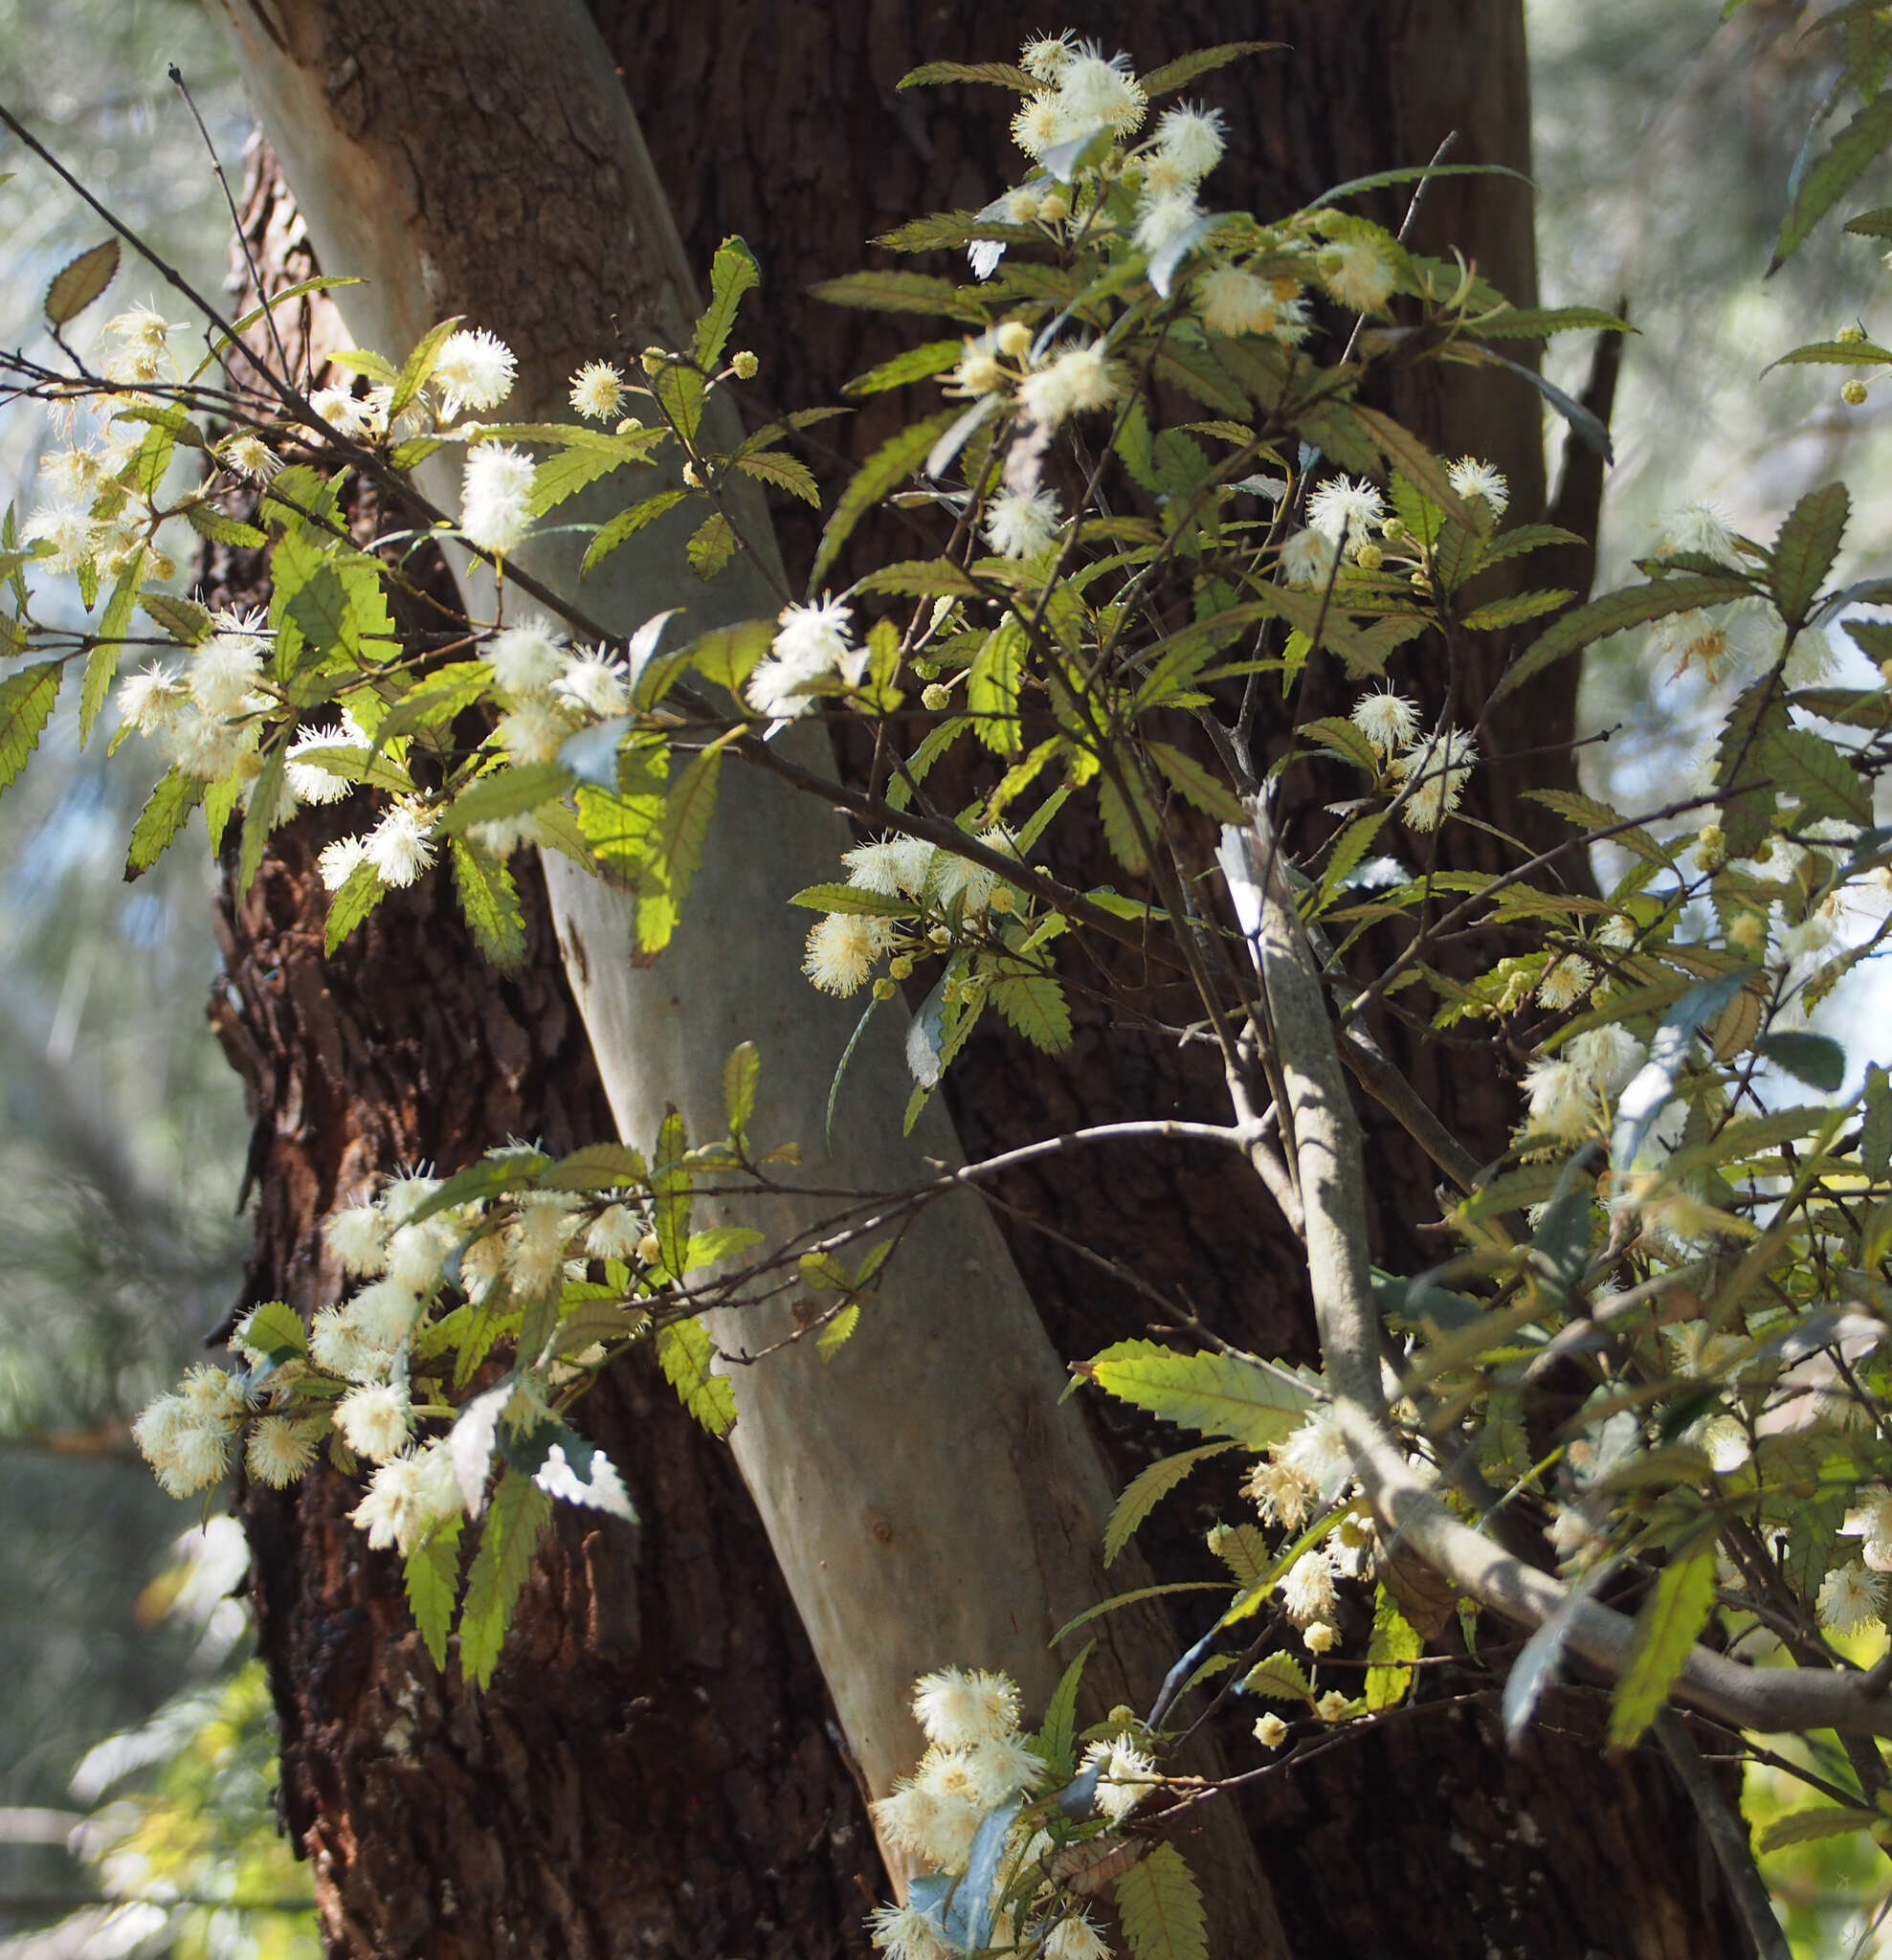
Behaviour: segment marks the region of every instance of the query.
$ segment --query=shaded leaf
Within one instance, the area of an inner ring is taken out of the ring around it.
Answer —
[[[117,273],[122,252],[117,239],[110,239],[73,258],[55,276],[48,288],[42,306],[47,320],[56,329],[68,323],[104,293]]]
[[[1165,1842],[1117,1877],[1115,1888],[1116,1908],[1134,1960],[1207,1960],[1206,1920],[1199,1888],[1181,1852],[1172,1842]]]
[[[1179,1485],[1200,1462],[1240,1446],[1233,1441],[1211,1443],[1160,1459],[1146,1466],[1117,1498],[1103,1539],[1104,1561],[1107,1567],[1122,1552],[1142,1524],[1165,1496]]]
[[[468,1576],[465,1602],[459,1625],[461,1669],[465,1678],[482,1690],[489,1685],[512,1614],[527,1575],[540,1535],[550,1515],[552,1500],[527,1477],[510,1468],[504,1470],[488,1510],[478,1554]]]
[[[459,1592],[459,1542],[464,1521],[455,1517],[436,1526],[404,1562],[404,1585],[410,1610],[436,1668],[445,1669],[448,1650],[447,1640]]]
[[[1770,276],[1792,254],[1848,188],[1892,142],[1892,92],[1884,92],[1864,104],[1839,133],[1827,152],[1801,177],[1781,228],[1768,270]]]
[[[816,589],[862,515],[916,470],[933,446],[934,439],[956,418],[956,411],[948,410],[901,430],[869,457],[847,485],[824,531],[809,581],[810,590]]]
[[[1749,581],[1731,571],[1723,576],[1673,575],[1616,591],[1565,615],[1537,639],[1506,671],[1492,693],[1493,702],[1511,692],[1560,658],[1633,626],[1684,611],[1721,604],[1747,596],[1753,589]]]
[[[1770,581],[1775,603],[1791,634],[1802,624],[1836,558],[1850,511],[1850,499],[1845,485],[1837,481],[1802,496],[1785,522],[1770,559]]]

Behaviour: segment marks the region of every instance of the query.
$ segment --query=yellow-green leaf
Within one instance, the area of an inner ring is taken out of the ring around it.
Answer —
[[[1638,1741],[1667,1699],[1668,1690],[1683,1665],[1716,1604],[1717,1584],[1715,1540],[1712,1531],[1684,1555],[1674,1556],[1661,1572],[1636,1618],[1628,1663],[1614,1689],[1608,1736],[1613,1748],[1629,1748]]]
[[[657,1356],[664,1375],[676,1391],[688,1414],[714,1436],[723,1437],[734,1426],[737,1413],[732,1386],[726,1377],[710,1372],[714,1350],[708,1334],[699,1319],[689,1318],[659,1328],[657,1339]]]
[[[1163,1842],[1145,1859],[1119,1875],[1114,1888],[1118,1913],[1134,1960],[1207,1960],[1206,1920],[1199,1888],[1181,1852],[1173,1842]]]
[[[1226,1437],[1257,1450],[1289,1436],[1320,1397],[1318,1379],[1302,1370],[1264,1369],[1231,1353],[1179,1353],[1146,1340],[1131,1340],[1106,1348],[1083,1370],[1100,1388],[1165,1419],[1211,1436]]]

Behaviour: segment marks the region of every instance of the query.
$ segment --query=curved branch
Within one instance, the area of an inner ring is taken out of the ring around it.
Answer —
[[[1362,1485],[1389,1537],[1404,1542],[1460,1591],[1515,1623],[1535,1628],[1558,1612],[1569,1615],[1569,1649],[1614,1676],[1629,1662],[1634,1622],[1590,1600],[1571,1607],[1566,1588],[1460,1522],[1412,1462],[1388,1423],[1367,1247],[1364,1156],[1319,972],[1281,870],[1279,848],[1263,805],[1255,799],[1250,829],[1225,828],[1219,857],[1261,980],[1262,1004],[1284,1081],[1305,1219],[1304,1242],[1328,1389]],[[1674,1682],[1674,1696],[1738,1728],[1778,1732],[1818,1727],[1892,1737],[1892,1701],[1870,1678],[1856,1672],[1753,1669],[1698,1646]]]

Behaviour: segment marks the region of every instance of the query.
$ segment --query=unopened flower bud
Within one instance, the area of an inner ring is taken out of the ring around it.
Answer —
[[[893,998],[897,991],[895,982],[889,977],[881,976],[875,979],[872,989],[873,997],[878,1001],[885,1001]]]
[[[1855,345],[1864,342],[1866,338],[1863,328],[1856,324],[1839,328],[1834,336],[1836,343],[1845,345]]]
[[[1703,870],[1711,873],[1719,870],[1725,861],[1725,835],[1720,825],[1703,826],[1698,835],[1695,853],[1697,860]]]
[[[1371,572],[1379,570],[1384,563],[1384,554],[1380,546],[1370,544],[1362,545],[1356,555],[1356,562],[1362,570]]]
[[[614,433],[620,436],[629,434],[635,431],[642,429],[645,425],[640,417],[635,414],[627,414],[616,424]]]
[[[730,366],[737,377],[746,381],[754,378],[759,370],[759,358],[752,350],[740,350],[731,357]]]
[[[1263,1747],[1271,1749],[1280,1748],[1288,1737],[1289,1731],[1288,1726],[1279,1714],[1270,1711],[1257,1721],[1254,1731],[1256,1738]]]
[[[1317,1656],[1329,1652],[1336,1645],[1338,1637],[1333,1627],[1323,1621],[1316,1620],[1302,1629],[1302,1639],[1308,1652]]]
[[[1124,1704],[1118,1704],[1111,1709],[1106,1719],[1106,1726],[1126,1728],[1136,1726],[1139,1719],[1134,1708]]]
[[[661,1246],[655,1233],[647,1233],[640,1238],[637,1248],[638,1258],[648,1265],[655,1264],[661,1258]]]
[[[1423,570],[1417,570],[1411,574],[1410,583],[1414,590],[1423,592],[1431,591],[1431,581],[1429,575]]]
[[[1738,949],[1749,952],[1757,950],[1765,942],[1767,934],[1766,923],[1762,916],[1752,911],[1743,911],[1728,924],[1726,935],[1729,943]]]
[[[1406,527],[1402,520],[1396,514],[1386,518],[1381,526],[1382,536],[1390,542],[1397,543],[1407,535]]]
[[[174,560],[167,554],[160,552],[154,555],[150,567],[151,576],[160,581],[166,581],[175,577],[176,566]]]
[[[1061,190],[1053,190],[1044,195],[1038,206],[1038,216],[1043,222],[1054,223],[1059,222],[1069,215],[1070,206],[1068,196]]]
[[[889,973],[895,981],[903,981],[911,975],[913,969],[913,960],[910,955],[901,954],[894,957],[889,964]]]
[[[927,936],[932,946],[944,949],[952,944],[952,935],[949,929],[942,924],[930,929]]]
[[[1010,358],[1019,358],[1030,348],[1033,337],[1030,327],[1017,320],[1010,320],[1000,324],[996,331],[995,340],[1000,352]]]
[[[1862,405],[1867,397],[1867,389],[1864,381],[1855,378],[1843,383],[1840,392],[1842,401],[1849,406],[1857,407]]]
[[[997,913],[1012,913],[1015,907],[1015,898],[1011,888],[1004,885],[997,885],[993,890],[989,901],[989,910]]]
[[[937,678],[940,668],[936,661],[921,658],[913,662],[914,671],[921,679],[929,681]]]
[[[668,356],[664,349],[657,346],[648,346],[640,355],[640,365],[647,375],[656,376],[668,365]]]
[[[931,682],[923,690],[922,699],[923,705],[930,712],[944,711],[950,703],[951,696],[949,688],[940,682]]]

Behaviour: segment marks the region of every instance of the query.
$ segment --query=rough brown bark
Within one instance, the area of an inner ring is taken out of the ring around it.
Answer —
[[[434,1670],[412,1626],[392,1555],[372,1552],[345,1516],[358,1488],[328,1470],[288,1494],[251,1488],[243,1508],[255,1553],[253,1594],[282,1727],[284,1820],[315,1869],[329,1950],[354,1958],[747,1953],[814,1955],[862,1950],[858,1922],[880,1882],[872,1836],[813,1662],[728,1453],[698,1431],[653,1370],[617,1369],[583,1407],[587,1429],[621,1467],[644,1522],[640,1528],[562,1507],[490,1692]],[[519,865],[535,955],[509,980],[478,959],[443,880],[390,898],[366,930],[325,960],[317,852],[338,827],[316,811],[277,835],[252,893],[220,912],[227,981],[212,1014],[257,1119],[250,1169],[259,1206],[247,1298],[285,1297],[305,1313],[335,1296],[315,1227],[376,1175],[424,1163],[447,1172],[510,1134],[564,1151],[611,1133],[611,1119],[555,950],[536,865]],[[245,231],[277,285],[311,269],[295,212],[265,152],[254,173]],[[253,603],[267,594],[259,554],[225,554],[210,597]],[[332,345],[333,320],[318,308],[288,324],[294,339]],[[378,513],[357,501],[358,534],[372,536]],[[452,584],[436,565],[433,584],[451,603]]]
[[[287,1806],[317,1860],[336,1953],[834,1951],[855,1938],[871,1851],[843,1765],[820,1732],[821,1695],[736,1481],[667,1404],[632,1380],[586,1408],[653,1523],[630,1545],[563,1521],[493,1693],[479,1703],[434,1681],[406,1629],[391,1562],[365,1552],[333,1481],[295,1503],[255,1504],[265,1637],[284,1714]],[[893,343],[886,326],[805,301],[807,284],[857,263],[860,238],[926,207],[983,204],[1009,171],[1002,96],[894,95],[893,81],[918,59],[1005,53],[1020,22],[998,7],[599,5],[696,265],[729,230],[749,237],[768,278],[765,377],[783,407],[823,400]],[[1605,1767],[1591,1741],[1543,1734],[1521,1760],[1503,1757],[1481,1714],[1440,1704],[1276,1780],[1249,1807],[1298,1951],[1675,1955],[1734,1949],[1684,1805],[1651,1762]],[[448,1166],[513,1128],[565,1144],[608,1128],[553,962],[504,987],[474,964],[444,902],[392,901],[340,963],[322,966],[312,835],[284,836],[252,902],[233,919],[232,959],[261,1110],[266,1216],[254,1291],[314,1301],[313,1220],[364,1174],[422,1154]],[[1457,125],[1459,161],[1528,159],[1517,8],[1421,0],[1378,8],[1369,33],[1344,10],[1191,3],[1149,22],[1084,7],[1066,14],[1150,65],[1187,47],[1250,34],[1297,44],[1192,89],[1233,112],[1224,199],[1265,211],[1359,171],[1424,158]],[[1056,1228],[1173,1282],[1220,1328],[1272,1351],[1306,1352],[1307,1325],[1290,1251],[1248,1185],[1213,1165],[1124,1155],[1014,1186],[1007,1196]],[[1066,1062],[1049,1068],[995,1040],[977,1044],[958,1077],[958,1115],[973,1149],[1106,1115],[1220,1108],[1214,1079],[1189,1073],[1167,1043],[1090,1018]],[[1489,383],[1436,394],[1432,376],[1397,404],[1418,426],[1504,465],[1523,509],[1542,499],[1534,400]],[[1531,298],[1528,209],[1521,186],[1470,179],[1434,193],[1424,241],[1484,240],[1486,269],[1521,301]],[[1060,1346],[1080,1354],[1136,1325],[1135,1309],[1027,1229],[1013,1241]],[[1431,1208],[1431,1173],[1382,1134],[1381,1232],[1395,1261]],[[1448,1079],[1423,1066],[1446,1116],[1495,1146],[1510,1102],[1490,1068]],[[1208,1512],[1178,1503],[1166,1549],[1179,1557]],[[847,439],[857,453],[884,434],[888,403],[861,414]],[[1505,815],[1528,773],[1494,768],[1486,781]],[[1568,726],[1568,700],[1536,697],[1537,727]],[[1126,1428],[1114,1440],[1131,1468],[1152,1440]],[[809,537],[784,525],[786,556],[806,564]],[[1435,698],[1445,682],[1421,657],[1413,679]],[[367,1070],[339,1088],[336,1057]]]

